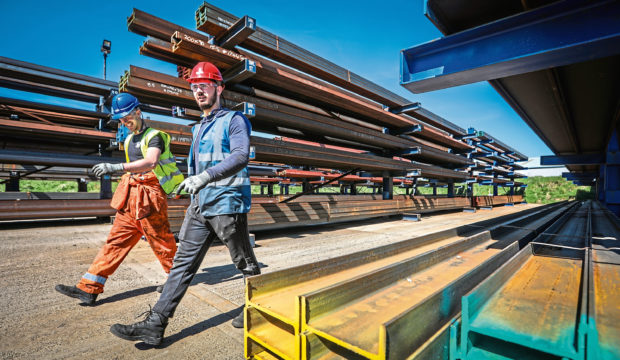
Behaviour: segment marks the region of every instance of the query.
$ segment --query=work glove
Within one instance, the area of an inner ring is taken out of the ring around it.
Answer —
[[[119,171],[124,171],[123,164],[121,163],[114,164],[110,163],[100,163],[93,166],[92,170],[94,174],[98,177],[100,177],[106,174],[110,174]]]
[[[210,182],[211,182],[211,176],[205,171],[197,175],[186,178],[177,188],[175,192],[175,196],[179,196],[180,192],[184,190],[188,193],[192,194],[196,194]]]

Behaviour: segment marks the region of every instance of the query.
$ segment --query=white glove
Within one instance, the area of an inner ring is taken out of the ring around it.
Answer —
[[[211,176],[205,171],[197,175],[186,178],[177,188],[175,192],[175,196],[179,196],[180,192],[184,190],[188,193],[192,194],[196,194],[210,182],[211,182]]]
[[[123,164],[121,163],[114,164],[110,163],[100,163],[93,166],[92,170],[94,174],[98,177],[100,177],[106,174],[110,174],[119,171],[123,171],[124,169]]]

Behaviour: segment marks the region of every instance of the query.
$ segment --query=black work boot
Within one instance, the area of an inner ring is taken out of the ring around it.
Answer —
[[[144,320],[131,325],[127,325],[115,324],[111,326],[110,331],[115,335],[125,340],[136,341],[140,340],[147,344],[155,346],[159,345],[162,341],[165,329],[168,323],[168,318],[159,313],[149,310],[145,319]]]
[[[232,320],[232,326],[236,328],[243,328],[244,326],[244,310],[242,309],[241,313],[236,317]]]
[[[55,286],[55,290],[67,296],[79,299],[82,303],[90,306],[94,305],[98,294],[94,294],[88,293],[80,289],[75,286],[68,286],[59,284]]]

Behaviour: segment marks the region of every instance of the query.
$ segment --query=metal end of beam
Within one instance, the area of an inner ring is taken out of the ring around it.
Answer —
[[[415,125],[414,125],[402,128],[390,130],[388,130],[388,133],[394,135],[403,135],[410,134],[418,132],[421,132],[423,128],[421,124],[417,124]]]
[[[228,85],[231,85],[239,83],[255,75],[256,73],[256,65],[254,61],[249,59],[245,59],[240,61],[235,65],[223,73],[224,82]]]
[[[229,49],[233,49],[237,45],[245,40],[252,34],[256,31],[256,20],[246,15],[235,22],[226,32],[216,39],[214,41],[215,44],[223,48]]]
[[[402,219],[404,220],[411,221],[417,221],[415,222],[421,221],[421,214],[413,213],[405,213],[402,215]]]
[[[399,156],[414,155],[421,154],[422,152],[422,151],[421,147],[417,146],[412,148],[400,151],[395,153],[395,155]]]
[[[247,102],[242,102],[233,107],[231,110],[240,112],[245,116],[248,118],[253,118],[256,114],[256,108],[255,104]]]
[[[395,114],[399,114],[420,109],[422,105],[418,102],[414,102],[416,103],[411,103],[400,106],[395,107],[391,107],[385,108],[390,112]]]
[[[421,171],[420,169],[416,169],[414,170],[410,170],[406,173],[406,177],[417,177],[421,176]]]

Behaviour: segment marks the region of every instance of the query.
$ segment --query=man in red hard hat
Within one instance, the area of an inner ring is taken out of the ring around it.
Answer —
[[[193,140],[188,160],[189,177],[180,184],[178,191],[184,190],[191,194],[191,201],[179,234],[179,249],[175,257],[173,267],[159,299],[143,321],[130,325],[115,324],[110,329],[113,334],[128,340],[140,340],[152,345],[160,345],[169,318],[174,315],[175,310],[191,282],[213,240],[217,237],[228,247],[233,262],[244,276],[260,274],[260,269],[249,240],[247,217],[251,203],[251,192],[248,168],[251,124],[243,114],[220,107],[221,95],[224,89],[222,75],[216,66],[208,62],[200,62],[193,69],[189,81],[197,104],[203,111],[202,121],[193,127]],[[234,327],[244,327],[244,317],[242,312],[233,321]]]
[[[126,172],[121,178],[110,205],[118,211],[106,243],[101,249],[84,275],[76,286],[58,285],[54,288],[62,294],[75,298],[88,305],[94,305],[98,294],[103,292],[104,284],[143,235],[147,241],[167,274],[170,270],[176,250],[176,243],[168,222],[166,193],[171,193],[185,179],[177,167],[174,156],[170,151],[170,137],[167,133],[148,127],[142,118],[139,100],[129,93],[121,93],[112,98],[112,120],[118,120],[132,132],[125,140],[126,163],[101,163],[94,166],[93,171],[97,177],[118,172]],[[161,286],[156,290],[161,292]]]

